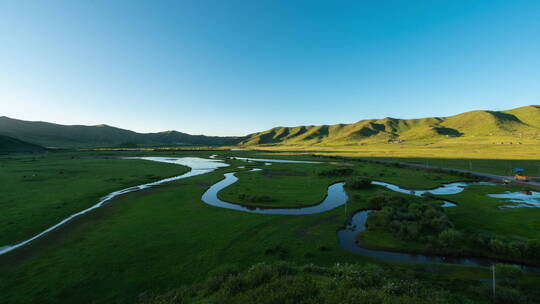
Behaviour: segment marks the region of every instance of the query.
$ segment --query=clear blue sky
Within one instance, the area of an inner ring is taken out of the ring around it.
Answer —
[[[224,1],[137,1],[30,1],[0,0],[0,114],[21,119],[49,121],[66,124],[107,124],[144,132],[174,129],[194,134],[225,135],[241,135],[277,126],[348,123],[367,118],[445,116],[475,109],[501,110],[540,102],[540,1],[454,0],[404,1]]]

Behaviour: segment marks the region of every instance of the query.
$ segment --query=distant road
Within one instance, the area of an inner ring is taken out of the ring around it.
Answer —
[[[527,182],[523,181],[519,181],[510,176],[505,176],[486,173],[466,170],[426,165],[414,163],[400,162],[396,162],[381,160],[377,160],[374,162],[393,164],[398,164],[404,167],[412,168],[416,168],[428,170],[438,170],[450,172],[455,172],[472,174],[472,175],[484,178],[495,180],[502,182],[505,181],[509,181],[513,184],[527,187],[532,188],[536,190],[540,190],[540,182],[532,181]],[[352,157],[332,156],[328,158],[344,159],[351,160],[358,159],[372,162],[375,160],[369,159],[360,158]],[[321,156],[324,157],[329,157],[327,156]]]
[[[504,176],[492,174],[473,171],[442,167],[425,165],[412,163],[398,162],[396,163],[405,167],[425,169],[433,169],[451,172],[468,173],[479,177],[497,180],[502,182],[507,180],[511,181],[512,184],[516,184],[540,190],[540,182],[536,182],[530,181],[528,182],[515,180],[513,177],[508,176]],[[387,163],[393,163],[392,161]]]

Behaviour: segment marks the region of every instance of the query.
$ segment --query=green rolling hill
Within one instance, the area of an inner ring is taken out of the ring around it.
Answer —
[[[354,123],[316,126],[278,127],[269,130],[248,135],[239,145],[243,146],[270,145],[348,145],[352,143],[366,143],[396,141],[442,140],[449,138],[470,138],[492,140],[513,138],[520,139],[540,139],[540,106],[532,105],[505,111],[472,111],[448,117],[436,117],[416,119],[405,119],[389,118],[364,120]]]
[[[106,125],[87,126],[79,125],[63,125],[45,122],[26,121],[5,117],[0,117],[0,135],[11,136],[32,143],[48,147],[76,148],[93,147],[113,147],[120,146],[124,147],[149,146],[212,146],[233,145],[239,142],[242,138],[234,137],[222,137],[198,135],[192,135],[175,131],[170,131],[155,133],[139,133]]]
[[[0,153],[26,152],[41,152],[46,150],[44,147],[37,145],[25,142],[18,139],[7,136],[0,135]]]
[[[454,140],[473,140],[477,142],[488,141],[540,139],[540,105],[531,105],[504,111],[473,111],[447,117],[435,117],[415,119],[406,119],[390,118],[362,120],[355,123],[315,126],[278,127],[240,137],[222,137],[198,135],[192,135],[176,131],[169,131],[154,133],[139,133],[106,125],[87,126],[81,125],[67,125],[19,120],[0,116],[0,135],[9,136],[27,142],[48,147],[76,148],[93,147],[136,147],[159,146],[232,146],[237,145],[242,147],[263,146],[336,146],[404,141],[411,142]]]

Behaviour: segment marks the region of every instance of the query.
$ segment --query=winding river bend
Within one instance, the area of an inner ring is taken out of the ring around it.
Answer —
[[[365,230],[367,217],[372,210],[365,210],[354,213],[344,229],[337,231],[338,244],[344,249],[351,252],[383,260],[401,262],[438,263],[457,264],[475,266],[491,266],[495,261],[481,258],[460,258],[421,254],[415,254],[378,250],[371,250],[360,247],[356,241],[357,234]],[[251,213],[268,214],[301,215],[319,213],[333,209],[346,203],[348,198],[342,182],[329,186],[326,198],[318,205],[296,208],[266,208],[245,206],[220,200],[217,193],[221,190],[235,183],[238,179],[234,172],[224,174],[225,178],[210,187],[202,196],[202,201],[212,206]],[[372,183],[397,192],[420,196],[428,192],[439,195],[447,195],[460,193],[469,185],[496,185],[495,183],[485,182],[461,182],[446,184],[433,189],[415,190],[403,188],[389,183],[376,181]],[[540,268],[516,264],[525,271],[532,272],[540,272]],[[443,207],[454,207],[454,203],[443,201]],[[262,162],[268,161],[267,159],[249,159]],[[247,172],[261,171],[256,168]]]
[[[417,196],[421,196],[427,193],[435,195],[448,195],[457,194],[463,191],[467,186],[476,185],[496,185],[495,183],[489,182],[459,182],[444,184],[439,187],[431,189],[410,189],[402,188],[396,185],[384,182],[378,181],[373,181],[372,184],[382,186],[393,191]],[[442,204],[442,207],[452,207],[457,205],[452,202],[441,200]]]
[[[467,187],[473,185],[496,185],[495,183],[489,182],[459,182],[444,184],[439,187],[431,189],[410,189],[402,188],[396,185],[388,183],[377,181],[373,181],[372,184],[382,186],[387,188],[393,191],[417,196],[421,196],[427,193],[435,195],[450,195],[457,194],[463,191]]]
[[[321,203],[316,205],[296,208],[284,208],[256,207],[241,205],[220,200],[216,193],[238,181],[238,179],[233,172],[224,174],[224,179],[211,186],[202,196],[202,201],[212,206],[229,209],[252,213],[267,214],[300,215],[304,215],[318,213],[330,210],[346,203],[348,199],[348,197],[344,189],[344,183],[342,182],[333,184],[328,187],[327,195]],[[262,170],[255,168],[247,172],[259,171]]]
[[[434,255],[417,254],[396,252],[380,250],[372,250],[363,248],[358,245],[356,241],[356,236],[367,228],[366,223],[367,217],[372,210],[364,210],[355,213],[347,224],[345,229],[339,230],[337,234],[339,245],[347,251],[389,261],[404,262],[435,263],[458,264],[476,266],[489,266],[497,261],[484,258],[467,258],[449,257]],[[540,267],[526,266],[528,265],[514,264],[527,272],[540,272]]]

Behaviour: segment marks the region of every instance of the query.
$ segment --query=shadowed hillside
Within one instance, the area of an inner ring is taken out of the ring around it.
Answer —
[[[45,151],[45,148],[38,145],[33,144],[22,141],[15,138],[0,135],[0,153],[26,152],[38,152]]]
[[[164,145],[169,146],[210,146],[231,145],[239,142],[241,138],[235,137],[221,137],[198,135],[192,135],[175,131],[170,131],[155,133],[139,133],[106,125],[87,126],[79,125],[63,125],[44,122],[38,122],[19,120],[5,117],[0,117],[0,134],[15,137],[28,142],[50,147],[90,147],[113,146],[133,147],[136,146],[160,146]]]
[[[482,137],[495,139],[499,137],[532,138],[540,138],[540,106],[532,105],[505,111],[472,111],[448,117],[438,117],[415,119],[404,119],[390,118],[363,120],[356,123],[318,126],[280,127],[248,135],[240,144],[244,146],[261,145],[344,145],[361,142],[371,143],[369,142],[428,140],[441,140],[446,138],[463,137]]]

